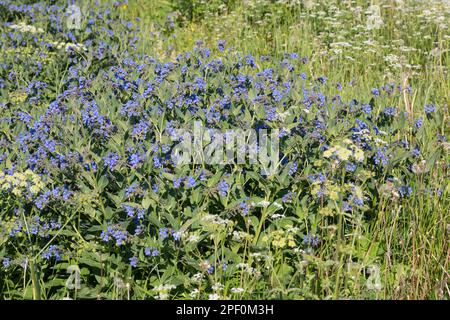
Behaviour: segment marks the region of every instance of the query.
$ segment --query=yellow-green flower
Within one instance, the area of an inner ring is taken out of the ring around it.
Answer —
[[[334,145],[336,146],[331,147],[323,153],[324,158],[329,158],[335,155],[339,160],[343,161],[347,161],[353,158],[355,160],[362,162],[364,159],[364,152],[352,143],[348,138],[343,141],[344,146],[340,144]]]

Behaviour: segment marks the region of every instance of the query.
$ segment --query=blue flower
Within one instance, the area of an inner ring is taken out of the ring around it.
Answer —
[[[347,162],[345,166],[346,171],[350,172],[354,172],[355,171],[357,167],[356,164],[355,164],[351,162]]]
[[[125,189],[125,196],[128,198],[139,194],[139,188],[140,188],[139,184],[135,182],[136,183],[134,183]]]
[[[2,262],[3,264],[3,266],[5,269],[9,267],[10,265],[10,258],[5,257]]]
[[[36,207],[41,210],[45,208],[48,203],[50,202],[51,193],[52,192],[48,191],[46,192],[40,196],[36,198],[34,202]]]
[[[128,217],[134,217],[135,215],[135,208],[132,207],[127,205],[123,205],[123,207],[125,211],[126,212]]]
[[[202,57],[207,58],[209,58],[211,53],[211,50],[208,48],[203,48],[200,51],[200,55],[201,53]]]
[[[132,153],[128,158],[128,162],[133,169],[138,167],[141,163],[142,164],[145,158],[145,154],[136,153]]]
[[[161,161],[159,157],[155,156],[154,158],[153,156],[153,164],[155,168],[161,168],[162,166]]]
[[[273,89],[272,95],[273,99],[277,102],[278,102],[282,100],[283,96],[282,92],[278,91],[280,90],[275,89],[274,91]],[[276,113],[276,108],[275,111]]]
[[[147,247],[144,249],[144,253],[146,256],[150,256],[155,257],[159,255],[159,251],[154,247]]]
[[[423,123],[423,119],[421,118],[420,118],[416,120],[415,125],[416,128],[419,129],[422,127]]]
[[[105,242],[108,242],[110,239],[110,233],[107,231],[102,231],[101,236],[100,234],[100,238]]]
[[[133,138],[138,139],[145,139],[147,132],[148,134],[149,126],[147,122],[148,121],[142,120],[140,122],[136,124],[133,128],[132,134]]]
[[[400,194],[400,195],[402,198],[409,197],[412,193],[412,189],[411,187],[407,185],[404,185],[397,188],[397,189]]]
[[[173,182],[174,186],[174,188],[178,189],[180,186],[183,180],[182,178],[174,178]]]
[[[383,112],[385,115],[390,116],[395,116],[397,113],[397,109],[392,107],[386,107]]]
[[[209,267],[207,270],[208,273],[211,274],[214,272],[214,266],[212,265],[210,266]]]
[[[196,77],[195,81],[195,85],[194,85],[196,89],[200,90],[198,91],[203,91],[205,90],[207,85],[204,79],[205,78],[200,77]]]
[[[266,107],[265,109],[266,115],[266,119],[269,121],[275,121],[277,119],[277,115],[276,108],[274,107]]]
[[[374,156],[374,160],[375,164],[385,166],[389,163],[388,162],[389,159],[386,154],[387,150],[387,148],[383,147],[385,148],[379,148]]]
[[[303,238],[303,243],[308,246],[314,247],[318,245],[319,243],[319,237],[315,235],[304,235]]]
[[[205,181],[206,179],[206,174],[204,170],[203,169],[199,177],[200,182],[201,181]]]
[[[171,148],[171,146],[167,144],[163,144],[162,147],[162,152],[165,154],[169,152]]]
[[[290,167],[288,173],[288,175],[292,176],[293,174],[297,172],[298,168],[298,162],[296,161],[294,162],[290,165]]]
[[[86,171],[89,171],[96,172],[98,168],[96,162],[94,161],[89,162],[91,163],[86,163],[84,166]]]
[[[308,180],[312,183],[319,183],[323,184],[326,180],[326,178],[322,173],[318,173],[320,174],[310,175],[308,176]]]
[[[288,203],[292,202],[293,198],[296,195],[292,192],[289,192],[282,197],[282,202],[284,203]]]
[[[362,206],[364,205],[364,201],[362,199],[358,198],[354,198],[353,201],[353,203],[357,206]]]
[[[323,76],[320,76],[320,77],[316,79],[316,80],[322,84],[326,84],[327,80],[328,80],[327,77]]]
[[[244,201],[239,204],[239,209],[243,212],[241,213],[245,216],[248,215],[249,211],[249,208],[246,202],[245,203]]]
[[[171,231],[172,237],[173,237],[175,241],[179,241],[181,237],[181,232],[180,232],[173,230]]]
[[[168,228],[160,228],[159,231],[159,235],[163,240],[167,238],[168,236],[168,232],[169,232]]]
[[[188,188],[192,188],[196,185],[196,181],[195,178],[194,178],[191,176],[189,176],[186,181],[187,181],[187,184],[186,184]]]
[[[345,202],[347,201],[343,202],[342,207],[342,211],[347,212],[351,212],[353,210],[353,206],[347,202]]]
[[[146,210],[141,208],[137,210],[137,219],[140,220],[144,218],[146,211]]]
[[[218,185],[219,194],[222,196],[226,196],[227,194],[229,189],[229,185],[225,180],[221,180]]]
[[[103,161],[107,167],[108,167],[110,171],[113,171],[114,168],[117,164],[119,160],[119,155],[115,153],[108,153],[103,159]]]
[[[365,122],[358,119],[356,119],[356,122],[360,130],[363,130],[368,128],[367,124]]]
[[[365,104],[361,106],[363,112],[368,115],[372,112],[372,106],[371,108],[370,104]]]
[[[252,55],[248,55],[245,57],[246,61],[246,65],[251,67],[254,68],[256,67],[255,61]]]
[[[60,253],[60,252],[56,245],[50,245],[47,249],[47,250],[42,253],[42,257],[47,260],[52,259],[50,258],[55,257],[56,262],[57,261],[61,260]]]
[[[226,41],[222,40],[219,40],[217,46],[218,46],[218,50],[221,52],[223,52],[225,49]]]
[[[124,243],[128,236],[128,232],[126,231],[119,230],[115,230],[112,235],[115,239],[116,240],[116,244],[117,246],[121,246]]]
[[[128,232],[125,230],[120,230],[120,229],[116,227],[108,226],[106,230],[102,231],[100,237],[104,242],[108,242],[113,239],[116,241],[116,246],[120,246],[125,242],[128,237]]]
[[[130,261],[130,266],[134,268],[137,267],[138,262],[138,258],[136,257],[132,257],[128,260]]]
[[[141,234],[143,230],[141,229],[143,229],[142,225],[137,225],[135,229],[134,234],[135,235],[137,236]]]
[[[435,105],[431,104],[427,104],[429,105],[425,105],[424,110],[427,115],[431,115],[430,114],[435,112],[436,110],[436,109]]]

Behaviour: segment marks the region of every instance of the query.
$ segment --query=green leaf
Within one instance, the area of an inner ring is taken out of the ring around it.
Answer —
[[[109,183],[109,182],[106,176],[101,176],[101,177],[98,182],[98,186],[99,192],[100,194],[104,189]]]

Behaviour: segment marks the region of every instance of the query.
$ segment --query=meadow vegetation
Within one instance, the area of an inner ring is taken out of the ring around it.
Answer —
[[[449,162],[449,40],[450,2],[443,0],[314,1],[304,0],[182,0],[76,1],[82,13],[80,28],[68,29],[67,1],[0,0],[0,299],[449,299],[449,275],[450,195]],[[181,139],[177,129],[191,130],[195,121],[201,122],[214,141],[214,130],[279,130],[280,151],[279,170],[271,175],[262,174],[257,164],[198,164],[176,165],[170,155]]]

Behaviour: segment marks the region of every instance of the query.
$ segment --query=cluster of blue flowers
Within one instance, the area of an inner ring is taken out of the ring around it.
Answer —
[[[106,230],[101,233],[100,237],[104,242],[108,242],[111,240],[115,240],[115,244],[118,246],[124,245],[128,237],[128,232],[117,227],[112,226],[108,226]]]
[[[278,228],[276,217],[292,224],[300,214],[320,215],[326,210],[342,210],[347,216],[377,209],[377,197],[391,183],[400,196],[396,201],[407,201],[416,191],[408,176],[430,154],[419,138],[424,127],[439,118],[441,107],[438,103],[425,105],[420,117],[413,115],[409,124],[403,108],[396,104],[403,96],[403,87],[390,83],[350,98],[340,94],[351,84],[335,82],[331,76],[312,76],[307,73],[308,58],[296,53],[288,53],[280,59],[268,56],[259,57],[235,51],[222,39],[212,50],[199,41],[191,51],[180,53],[170,61],[138,52],[137,28],[131,23],[119,20],[120,14],[111,9],[88,11],[84,36],[65,30],[62,23],[63,7],[42,3],[18,6],[1,0],[0,7],[22,15],[36,24],[47,22],[51,34],[63,41],[83,44],[83,55],[74,50],[59,52],[44,35],[12,32],[8,24],[0,29],[0,47],[17,50],[17,56],[0,56],[1,122],[3,130],[0,136],[0,202],[1,212],[0,235],[8,239],[1,256],[4,268],[8,268],[18,245],[25,255],[29,254],[25,236],[33,237],[33,245],[42,246],[42,260],[69,261],[73,257],[75,244],[95,242],[101,252],[110,254],[110,262],[120,255],[128,266],[138,270],[145,257],[184,262],[185,274],[197,272],[185,239],[197,244],[195,255],[211,255],[210,230],[228,230],[232,225],[237,234],[256,231],[254,223],[261,223],[261,232]],[[261,175],[258,165],[250,163],[241,165],[175,164],[170,151],[184,139],[176,129],[191,129],[193,121],[200,121],[208,132],[215,130],[280,129],[280,148],[279,171],[275,178]],[[305,219],[296,228],[295,240],[312,249],[320,247],[322,236],[306,234]],[[29,169],[37,176],[17,186],[12,183]],[[221,263],[208,265],[207,273],[233,270]],[[25,59],[19,54],[27,47],[40,52]],[[325,152],[336,146],[342,148],[331,158],[323,157]],[[445,136],[436,136],[435,148],[443,148]],[[49,57],[53,57],[52,70],[45,68]],[[17,74],[17,62],[24,66],[23,74]],[[260,222],[261,217],[268,212],[272,215]],[[49,236],[56,237],[47,247]],[[414,139],[405,139],[406,132]],[[56,233],[64,225],[64,232]],[[356,150],[363,156],[355,157]]]

